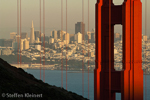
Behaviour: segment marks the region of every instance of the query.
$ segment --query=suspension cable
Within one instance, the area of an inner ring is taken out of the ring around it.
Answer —
[[[88,33],[88,98],[89,100],[89,35],[92,35]],[[88,1],[88,31],[89,33],[89,0]]]
[[[82,0],[82,47],[83,51],[82,49],[83,56],[82,61],[82,96],[84,96],[84,51],[85,53],[84,46],[84,0]]]
[[[147,83],[146,79],[148,78],[146,76],[147,72],[147,58],[146,53],[147,45],[147,41],[145,39],[145,100],[147,100],[147,88],[146,90]],[[148,37],[147,36],[147,0],[145,0],[145,37],[144,38]]]
[[[16,39],[17,45],[17,60],[19,66],[19,0],[17,0],[17,35]]]
[[[41,0],[40,1],[40,46],[42,46],[41,43]],[[40,52],[40,81],[41,79],[41,50]]]
[[[43,42],[43,48],[44,46],[43,50],[44,49],[43,62],[43,80],[45,83],[45,0],[43,0],[43,36],[44,34],[43,39],[44,37]]]
[[[21,33],[21,0],[20,0],[20,68],[21,66],[22,61],[21,58],[21,53],[23,44],[21,42],[22,42],[21,39],[22,34]]]
[[[60,30],[61,33],[60,34],[61,38],[60,36],[61,40],[61,54],[62,52],[61,61],[61,87],[63,87],[63,0],[61,0],[61,32]]]
[[[68,36],[67,31],[67,0],[66,1],[66,91],[67,89],[67,34]]]

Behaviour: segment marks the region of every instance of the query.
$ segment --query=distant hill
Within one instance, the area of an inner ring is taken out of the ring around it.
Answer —
[[[18,100],[88,100],[84,98],[83,97],[71,92],[66,91],[65,89],[54,86],[48,85],[50,84],[45,83],[40,80],[36,79],[33,75],[29,74],[23,70],[24,69],[14,67],[9,64],[5,61],[0,58],[0,100],[13,100],[11,99]]]

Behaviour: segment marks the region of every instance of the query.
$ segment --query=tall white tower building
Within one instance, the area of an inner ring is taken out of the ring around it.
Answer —
[[[21,52],[23,50],[24,44],[23,45],[24,39],[21,39],[20,48]]]
[[[65,33],[63,36],[63,41],[64,39],[65,44],[69,44],[70,40],[70,38],[69,33]]]
[[[31,31],[30,38],[30,43],[34,43],[35,41],[34,31],[33,20],[32,21]]]
[[[29,49],[29,42],[26,38],[23,43],[23,48],[24,50]]]
[[[82,35],[79,31],[76,35],[75,33],[75,39],[77,42],[78,43],[82,43]]]

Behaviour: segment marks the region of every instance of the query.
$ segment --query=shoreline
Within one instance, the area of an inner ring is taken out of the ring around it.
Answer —
[[[82,73],[82,70],[68,70],[67,69],[68,73]],[[21,69],[28,70],[28,69],[31,70],[41,70],[39,69],[41,68],[23,68]],[[44,69],[45,70],[58,71],[62,71],[58,69],[51,70],[53,69]],[[88,70],[84,70],[84,73],[88,73]],[[92,72],[90,69],[89,73],[94,73],[94,69]],[[144,72],[143,75],[150,75],[150,73],[145,74]],[[42,70],[43,70],[43,68],[41,69]],[[65,71],[66,71],[66,70],[62,70]]]

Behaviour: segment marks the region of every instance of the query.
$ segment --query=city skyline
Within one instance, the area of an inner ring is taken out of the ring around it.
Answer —
[[[1,5],[2,4],[0,8],[0,21],[1,22],[0,27],[0,34],[3,34],[1,37],[7,37],[2,33],[8,34],[11,32],[17,32],[17,0],[14,1],[16,2],[11,2],[14,0],[8,2],[10,2],[8,5],[6,1],[1,1]],[[38,0],[30,0],[30,5],[29,2],[28,4],[29,0],[22,0],[22,12],[21,16],[22,20],[22,32],[26,32],[29,33],[30,31],[30,24],[33,19],[34,23],[34,26],[35,30],[40,30],[39,25],[40,27],[40,17],[39,12],[40,14],[40,9],[39,2],[36,1]],[[60,30],[61,28],[61,0],[60,2],[45,0],[45,28],[46,34],[50,34],[50,31],[54,30],[52,29]],[[82,21],[82,1],[78,0],[74,1],[76,2],[68,1],[68,30],[67,28],[68,33],[74,34],[74,23],[79,22],[77,21]],[[91,1],[90,2],[90,27],[91,29],[94,28],[95,24],[95,15],[94,17],[95,11],[95,2]],[[63,23],[63,30],[66,31],[66,21],[65,19],[66,15],[65,0],[63,3],[63,18],[64,16]],[[85,2],[84,15],[87,16],[87,2]],[[88,23],[87,17],[85,17],[85,19],[84,20],[87,25],[87,21]],[[42,14],[43,14],[43,2],[42,4]],[[72,15],[72,11],[77,12],[73,14]],[[43,23],[43,18],[42,19],[42,25]],[[56,2],[57,4],[59,6],[56,6]],[[11,18],[9,17],[7,16],[11,16]],[[3,6],[4,4],[6,6]],[[2,7],[4,8],[2,9],[1,9]],[[5,7],[6,10],[4,10]],[[55,11],[53,10],[54,8],[55,10]],[[43,16],[43,15],[40,16],[44,17]],[[72,5],[74,6],[71,6]],[[10,19],[7,19],[8,18]],[[87,26],[86,27],[87,29]],[[43,27],[42,28],[43,30]]]
[[[1,0],[0,3],[0,32],[1,38],[6,38],[8,39],[10,37],[6,37],[12,32],[17,32],[17,0]],[[25,32],[30,33],[30,28],[32,19],[34,22],[34,27],[36,31],[40,30],[39,25],[40,20],[39,15],[40,10],[39,6],[39,2],[36,1],[38,0],[30,0],[30,2],[29,4],[29,0],[22,0],[22,21],[21,19],[22,27],[22,32]],[[53,29],[57,30],[61,30],[61,0],[60,1],[60,2],[55,1],[45,0],[46,5],[45,6],[45,12],[46,16],[45,21],[46,21],[45,30],[46,35],[49,35],[50,33]],[[69,1],[68,2],[68,16],[67,21],[68,19],[68,25],[67,29],[68,33],[73,34],[75,34],[74,30],[75,30],[74,24],[77,22],[81,22],[82,20],[82,1],[80,0],[71,1],[73,0]],[[90,20],[89,19],[90,32],[94,27],[95,29],[95,6],[96,0],[89,0],[90,6],[89,4]],[[87,5],[87,1],[84,1],[84,15],[85,31],[89,31],[87,29],[88,25],[88,21],[87,17],[88,13]],[[65,5],[65,0],[63,2],[63,30],[66,31],[66,22],[65,17],[66,12]],[[145,33],[145,19],[144,21],[145,15],[145,1],[143,0],[141,0],[143,5],[143,25],[143,33]],[[120,26],[118,27],[117,27],[115,32],[121,33],[122,31],[120,27],[122,27]],[[114,2],[118,3],[122,1],[123,0],[114,0]],[[147,28],[147,33],[150,33],[150,30],[148,29]],[[148,14],[147,17],[148,18],[149,18],[150,14]],[[148,5],[150,2],[150,1],[147,1]],[[148,19],[147,21],[149,22],[150,20]],[[149,9],[150,9],[149,5],[148,8]],[[150,25],[148,24],[148,25],[149,27]],[[42,28],[43,30],[43,25]]]

